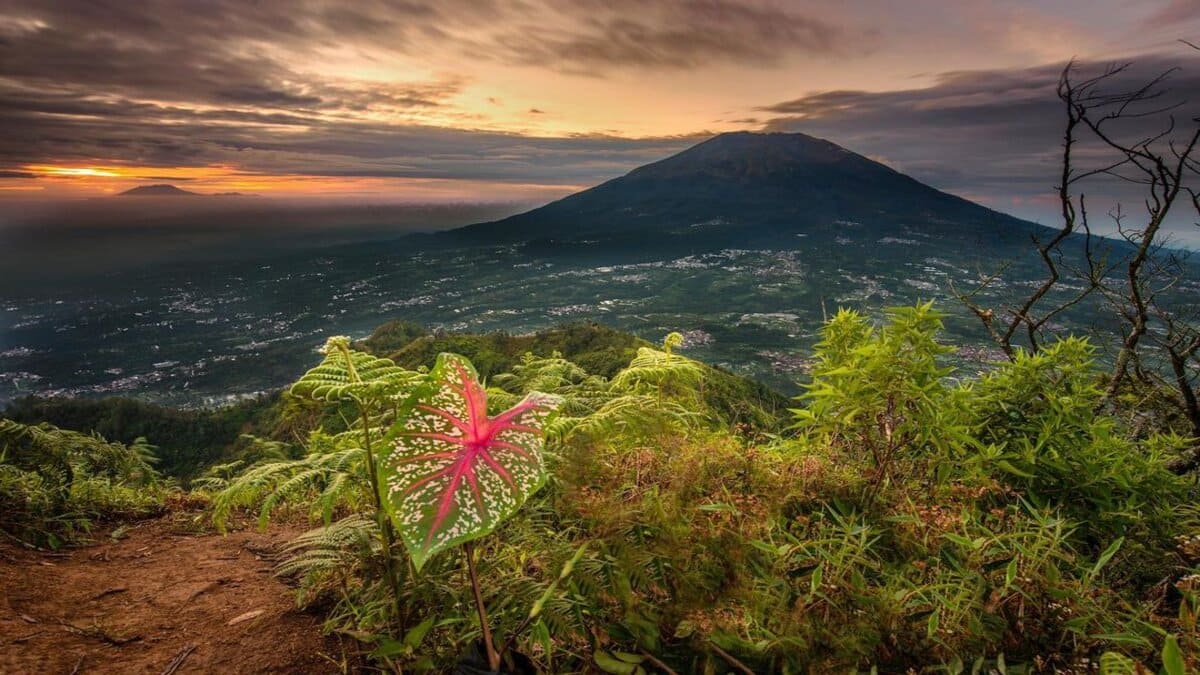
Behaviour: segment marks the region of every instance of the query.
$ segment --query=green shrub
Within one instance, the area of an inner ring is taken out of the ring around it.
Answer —
[[[137,517],[156,512],[162,507],[162,488],[155,468],[154,448],[141,439],[130,445],[109,442],[98,436],[63,430],[48,424],[30,426],[0,418],[0,530],[29,545],[57,547],[71,542],[98,520]]]
[[[1175,535],[1197,535],[1200,516],[1187,506],[1186,483],[1163,468],[1179,437],[1131,432],[1098,407],[1098,378],[1087,343],[1070,339],[1002,365],[975,381],[956,381],[944,361],[951,350],[939,342],[942,317],[928,304],[890,311],[881,326],[845,310],[828,322],[790,436],[762,433],[781,424],[763,398],[733,407],[710,395],[720,373],[672,352],[670,338],[660,350],[641,344],[622,369],[599,373],[554,351],[514,358],[490,379],[487,402],[499,412],[535,389],[563,398],[561,416],[550,425],[549,483],[479,546],[479,584],[496,630],[547,672],[640,672],[665,662],[678,672],[721,672],[746,667],[772,673],[929,670],[1078,671],[1101,659],[1153,661],[1171,632],[1188,651],[1196,643],[1194,602],[1181,603],[1178,620],[1164,619],[1161,586],[1199,561],[1176,551]],[[450,556],[434,556],[417,572],[410,570],[389,591],[388,566],[403,559],[371,517],[363,430],[375,436],[395,420],[395,408],[383,404],[354,427],[326,412],[303,457],[265,459],[220,482],[217,510],[254,507],[265,518],[278,509],[300,508],[327,524],[292,543],[293,558],[279,570],[300,577],[301,600],[328,606],[328,627],[367,639],[389,667],[446,669],[479,635],[470,585]],[[747,416],[767,422],[747,434]],[[472,347],[507,343],[498,335]]]
[[[978,458],[982,468],[1039,507],[1056,508],[1077,524],[1077,535],[1094,551],[1120,536],[1131,539],[1130,548],[1143,547],[1150,538],[1160,546],[1175,534],[1174,507],[1184,501],[1188,484],[1165,467],[1174,445],[1170,437],[1154,436],[1139,442],[1122,432],[1114,418],[1099,412],[1102,396],[1100,376],[1091,363],[1094,350],[1085,340],[1070,338],[1053,344],[1035,354],[1018,352],[1014,360],[981,378],[969,391],[970,423],[984,450]],[[1162,560],[1155,562],[1153,552],[1144,551],[1142,563],[1152,565],[1147,571],[1162,572]]]
[[[811,380],[800,400],[807,405],[792,410],[798,430],[808,445],[831,445],[870,462],[872,470],[870,481],[872,492],[899,478],[898,473],[939,466],[939,461],[950,461],[975,445],[962,414],[962,397],[945,378],[952,372],[939,359],[953,350],[935,339],[942,328],[941,315],[928,304],[889,310],[887,324],[876,328],[861,314],[842,309],[825,325],[821,342],[816,347],[816,361]]]

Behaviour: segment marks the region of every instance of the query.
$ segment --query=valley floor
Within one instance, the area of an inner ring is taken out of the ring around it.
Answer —
[[[194,515],[178,511],[172,516],[136,524],[115,539],[106,532],[95,535],[96,544],[59,553],[43,553],[0,542],[0,673],[72,674],[77,673],[318,673],[341,671],[339,644],[321,635],[319,617],[296,610],[292,591],[272,574],[276,548],[298,532],[275,526],[265,533],[249,530],[226,535],[190,533],[187,526]]]

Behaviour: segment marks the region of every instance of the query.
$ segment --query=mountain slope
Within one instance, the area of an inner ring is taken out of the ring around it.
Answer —
[[[136,187],[120,193],[116,196],[199,196],[198,193],[189,191],[167,184],[155,184]]]
[[[862,222],[868,226],[900,231],[903,226],[918,227],[929,233],[961,233],[964,225],[1003,238],[1016,234],[1025,242],[1037,226],[940,191],[877,162],[832,143],[803,134],[724,133],[666,159],[637,168],[626,175],[523,214],[454,231],[457,237],[506,241],[551,240],[559,242],[631,238],[686,230],[701,238],[804,232],[840,221]]]

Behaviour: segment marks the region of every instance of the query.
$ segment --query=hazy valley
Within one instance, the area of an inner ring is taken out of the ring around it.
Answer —
[[[970,373],[999,354],[951,290],[972,291],[985,278],[1004,270],[978,300],[995,303],[1041,279],[1032,242],[1049,231],[944,194],[834,145],[804,136],[724,136],[579,195],[508,220],[441,233],[370,241],[287,250],[264,241],[221,258],[161,263],[151,254],[136,268],[93,275],[63,291],[35,294],[36,286],[5,286],[0,320],[0,401],[26,395],[124,395],[187,406],[212,405],[282,386],[317,357],[315,350],[331,332],[363,336],[387,320],[399,318],[444,331],[525,333],[574,321],[598,321],[656,341],[672,330],[684,333],[688,354],[794,394],[823,319],[843,305],[871,312],[930,298],[957,318],[949,323],[951,340],[962,347],[959,360]],[[1088,332],[1100,318],[1085,306],[1061,318],[1056,332]],[[1186,296],[1200,294],[1200,284],[1189,281],[1178,290]],[[1054,292],[1065,298],[1079,287],[1068,280]],[[813,174],[829,184],[812,187]]]

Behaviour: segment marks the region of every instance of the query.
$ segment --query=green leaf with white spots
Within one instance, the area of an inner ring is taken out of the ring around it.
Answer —
[[[487,394],[469,360],[456,354],[441,354],[426,383],[418,388],[401,409],[400,417],[380,455],[381,498],[418,570],[432,554],[486,535],[517,510],[546,480],[542,452],[544,444],[543,432],[547,418],[561,405],[561,398],[533,391],[509,410],[490,417],[487,411]]]

